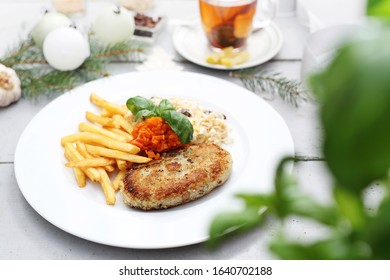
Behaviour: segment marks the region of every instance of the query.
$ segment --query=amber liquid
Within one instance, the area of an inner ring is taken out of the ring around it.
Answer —
[[[213,1],[209,2],[206,0],[199,0],[200,10],[203,28],[212,47],[217,48],[223,48],[232,46],[235,48],[241,48],[245,46],[247,39],[251,32],[253,18],[255,14],[257,1],[235,1],[239,3],[233,6],[227,1],[228,4],[210,4],[224,1]]]

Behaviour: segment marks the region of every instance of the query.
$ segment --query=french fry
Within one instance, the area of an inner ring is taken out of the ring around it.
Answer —
[[[115,125],[112,119],[111,118],[103,117],[99,115],[95,114],[91,112],[86,112],[86,119],[93,123],[97,123],[103,126],[110,127],[115,127]],[[119,124],[116,125],[119,126]]]
[[[80,132],[82,133],[78,133],[66,136],[61,139],[61,144],[64,145],[67,143],[72,142],[81,141],[85,143],[88,143],[97,144],[113,149],[134,154],[138,153],[140,150],[138,147],[129,143],[121,142],[112,139],[98,134],[87,132]]]
[[[110,165],[115,164],[116,161],[114,159],[104,158],[87,158],[80,161],[71,161],[65,164],[65,166],[70,167],[102,167]]]
[[[79,152],[84,158],[89,159],[94,158],[87,150],[84,143],[79,141],[77,141],[76,143],[75,141],[76,147]]]
[[[111,158],[120,159],[136,163],[145,163],[150,161],[151,159],[149,158],[137,155],[131,154],[116,150],[104,148],[87,144],[86,147],[88,152],[94,155],[107,157]]]
[[[116,189],[116,191],[120,189],[122,183],[122,179],[123,179],[126,173],[126,171],[124,170],[120,170],[114,179],[112,183],[114,188],[115,191]]]
[[[77,141],[76,143],[76,147],[78,151],[79,151],[82,156],[88,159],[96,158],[90,154],[87,150],[84,143]],[[105,166],[104,165],[104,169],[108,172],[113,172],[115,170],[113,166],[109,165]]]
[[[79,187],[85,187],[86,183],[86,176],[84,172],[79,168],[75,167],[77,168],[73,168],[74,173],[77,183]],[[71,161],[71,157],[65,152],[64,154],[66,158],[70,161]]]
[[[113,172],[115,170],[114,166],[110,165],[106,165],[105,167],[104,165],[104,169],[108,172]]]
[[[65,143],[65,152],[69,157],[72,161],[80,161],[84,159],[84,158],[77,150],[73,145],[74,144],[67,142],[69,143]],[[81,168],[85,174],[89,177],[91,181],[98,182],[100,179],[100,175],[98,171],[94,168]]]
[[[120,129],[112,127],[104,127],[105,129],[117,134],[124,137],[126,140],[126,142],[131,142],[129,141],[133,140],[133,136],[130,134]]]
[[[88,132],[100,134],[100,135],[108,137],[121,142],[126,142],[126,138],[110,131],[95,125],[90,123],[83,122],[79,124],[79,130],[83,132]]]
[[[107,101],[100,97],[95,94],[91,94],[90,96],[90,100],[91,102],[99,107],[106,109],[107,111],[125,116],[129,111],[127,108],[121,106]]]
[[[105,108],[103,108],[100,115],[103,117],[111,118],[112,116],[116,114],[117,113],[109,111]]]
[[[120,115],[117,114],[112,117],[114,121],[116,121],[120,126],[122,128],[128,133],[131,134],[133,129],[133,126],[121,115]]]
[[[106,203],[110,205],[114,205],[116,202],[116,197],[114,188],[105,170],[101,167],[97,168],[97,169],[100,175],[100,183],[106,198]]]
[[[92,93],[89,98],[91,102],[102,109],[100,115],[92,112],[86,112],[85,118],[90,122],[83,122],[78,125],[81,132],[65,136],[60,140],[65,149],[64,155],[69,161],[64,165],[73,169],[77,183],[81,187],[85,186],[87,177],[94,182],[99,182],[104,193],[107,204],[112,205],[116,203],[116,196],[115,191],[119,190],[127,169],[134,163],[146,163],[152,159],[137,155],[140,150],[138,147],[130,143],[133,138],[131,134],[133,127],[127,118],[130,111],[125,105],[121,106],[110,102]],[[107,172],[111,172],[120,169],[112,182]]]
[[[122,171],[122,170],[126,170],[128,166],[128,165],[127,161],[119,159],[116,159],[116,162],[118,169]]]

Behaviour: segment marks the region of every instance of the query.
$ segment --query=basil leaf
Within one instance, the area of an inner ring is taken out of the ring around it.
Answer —
[[[156,108],[156,111],[157,115],[162,117],[162,114],[164,111],[175,110],[175,109],[172,104],[171,104],[169,100],[165,99],[163,99]]]
[[[168,111],[163,111],[161,116],[169,125],[172,129],[178,136],[182,144],[186,144],[190,142],[193,138],[193,127],[191,123],[187,117],[176,111],[172,110],[166,110]]]
[[[229,236],[233,236],[235,234],[242,233],[262,224],[264,219],[259,213],[258,208],[254,207],[248,207],[240,212],[232,212],[222,213],[216,216],[213,220],[209,230],[210,238],[206,244],[209,248],[214,248],[225,238]]]
[[[144,109],[146,110],[142,110],[138,111],[138,112],[135,116],[135,123],[139,118],[144,117],[150,117],[157,116],[155,112],[151,111]]]
[[[138,114],[138,112],[142,110],[146,110],[150,111],[155,112],[156,107],[153,103],[153,102],[148,99],[145,98],[140,96],[136,96],[136,97],[129,98],[126,103],[127,107],[133,114],[134,115]]]

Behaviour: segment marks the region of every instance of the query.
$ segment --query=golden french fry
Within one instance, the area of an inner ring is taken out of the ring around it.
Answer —
[[[115,160],[114,159],[102,158],[89,158],[78,161],[71,161],[65,164],[65,166],[70,167],[103,167],[109,165],[115,164]]]
[[[100,175],[100,183],[106,198],[106,203],[110,205],[114,205],[116,202],[116,197],[114,188],[105,170],[101,167],[97,168],[97,169]]]
[[[88,132],[100,134],[100,135],[108,137],[121,142],[126,142],[126,138],[110,131],[95,125],[90,123],[86,123],[84,122],[79,124],[79,130],[83,132]]]
[[[116,121],[120,126],[122,128],[127,132],[130,134],[132,133],[133,127],[123,116],[117,114],[112,117],[114,121]]]
[[[116,163],[118,167],[119,170],[126,170],[128,166],[127,162],[125,160],[117,159],[116,158]]]
[[[65,146],[65,143],[80,141],[87,143],[98,144],[106,147],[109,148],[117,150],[134,154],[138,153],[140,150],[138,147],[133,145],[129,143],[121,142],[115,140],[98,134],[87,132],[80,132],[82,133],[78,133],[66,136],[61,139],[61,144]]]
[[[84,159],[84,158],[77,150],[73,145],[72,143],[68,142],[66,143],[65,144],[65,152],[69,157],[72,161],[80,161]],[[98,182],[100,179],[100,175],[98,171],[94,168],[90,167],[92,168],[81,168],[85,174],[92,180],[90,181]]]
[[[117,113],[109,111],[105,108],[103,108],[100,115],[103,117],[111,118],[112,116],[116,114]]]
[[[77,168],[73,168],[74,173],[77,183],[79,187],[85,187],[86,183],[86,176],[83,171],[79,168],[75,167]],[[71,157],[65,152],[64,154],[66,158],[70,161],[71,159]]]
[[[90,96],[90,100],[91,102],[99,107],[103,108],[110,112],[124,116],[130,111],[128,109],[121,106],[107,101],[100,97],[95,94],[91,94]]]
[[[120,170],[114,179],[112,183],[115,191],[119,190],[120,187],[122,183],[122,181],[126,173],[126,171],[124,170]]]
[[[86,147],[88,152],[95,155],[124,160],[137,163],[145,163],[150,161],[151,159],[149,158],[137,155],[131,154],[116,150],[104,148],[87,144]]]
[[[104,169],[108,172],[113,172],[115,170],[114,166],[110,165],[106,165],[108,166],[104,166]]]
[[[126,140],[126,142],[131,142],[129,141],[133,140],[133,136],[132,135],[128,133],[123,130],[117,128],[111,127],[104,127],[105,129],[117,134],[124,137]]]
[[[82,156],[88,159],[96,158],[90,154],[86,149],[85,144],[79,141],[77,143],[76,141],[76,146],[78,151],[79,151]],[[108,172],[113,172],[115,170],[113,166],[109,165],[105,166],[104,165],[104,169]]]
[[[79,152],[84,158],[89,159],[94,158],[87,150],[84,143],[79,141],[77,141],[76,143],[75,141],[76,147]]]
[[[111,127],[115,127],[113,120],[111,118],[103,117],[99,115],[95,114],[91,112],[86,112],[86,119],[90,121],[90,122],[97,123],[103,126]],[[119,124],[118,125],[119,127]]]

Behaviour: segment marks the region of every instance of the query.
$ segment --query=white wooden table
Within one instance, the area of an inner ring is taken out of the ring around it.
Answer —
[[[32,117],[53,98],[48,98],[35,103],[23,99],[9,107],[0,110],[0,259],[275,259],[273,255],[268,252],[267,245],[277,232],[277,224],[271,221],[263,228],[229,240],[216,251],[209,251],[201,244],[178,248],[159,250],[138,250],[118,248],[98,244],[78,238],[59,229],[45,220],[30,207],[19,190],[14,173],[14,153],[19,136]],[[289,105],[279,99],[266,100],[272,107],[276,109],[286,122],[292,134],[296,149],[296,154],[310,159],[296,164],[294,172],[300,180],[303,189],[322,201],[330,200],[330,180],[321,158],[320,141],[321,130],[316,116],[317,106],[312,103],[307,103],[298,108]],[[212,70],[195,65],[186,61],[175,52],[171,38],[173,27],[168,20],[184,19],[198,12],[197,0],[156,0],[156,12],[167,16],[168,22],[155,44],[161,46],[168,52],[174,55],[176,61],[187,71],[208,74],[241,85],[240,81],[229,77],[227,72]],[[285,40],[283,48],[276,57],[264,65],[265,68],[275,70],[292,79],[299,79],[303,43],[308,30],[300,24],[293,13],[289,16],[279,17],[275,20],[283,32]],[[27,31],[39,17],[43,7],[50,5],[50,1],[20,1],[2,0],[0,4],[0,35],[1,41],[0,54],[17,38],[21,30]],[[287,226],[294,240],[310,240],[320,235],[323,231],[314,224],[298,219],[289,219]],[[126,63],[109,64],[109,72],[113,74],[134,71],[134,65]],[[88,1],[87,17],[91,17],[97,10],[110,1]]]

